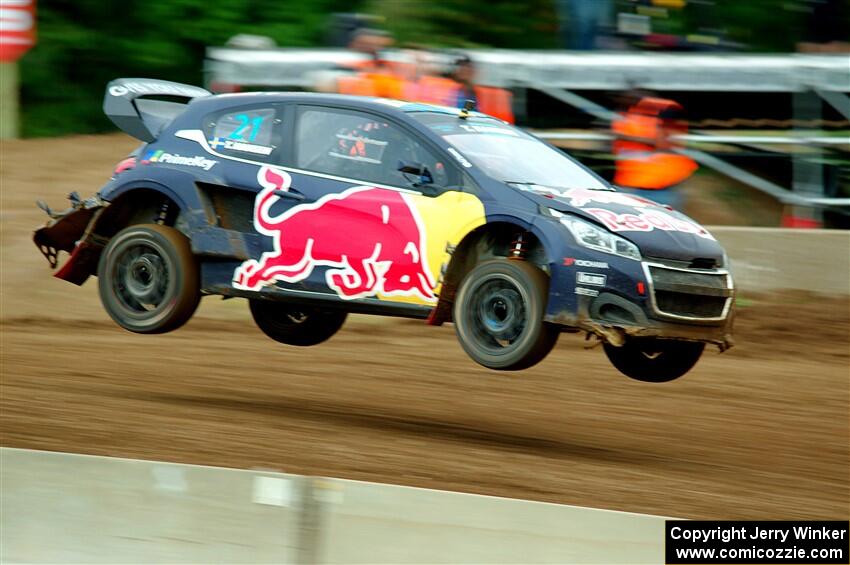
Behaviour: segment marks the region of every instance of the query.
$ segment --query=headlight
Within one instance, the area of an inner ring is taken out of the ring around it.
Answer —
[[[562,215],[559,219],[569,230],[580,245],[595,250],[635,260],[641,260],[640,250],[635,244],[599,226],[570,215]]]

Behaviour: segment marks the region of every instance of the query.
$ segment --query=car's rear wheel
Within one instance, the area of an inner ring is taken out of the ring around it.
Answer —
[[[273,340],[289,345],[300,346],[309,346],[316,345],[325,341],[334,335],[342,326],[347,316],[346,312],[341,310],[325,309],[264,300],[250,300],[249,304],[251,313],[259,329]]]
[[[613,365],[621,372],[627,376],[638,381],[660,383],[674,380],[685,374],[697,363],[705,347],[704,343],[660,339],[654,338],[629,338],[623,346],[616,347],[608,343],[603,344],[605,353]]]
[[[186,323],[194,313],[200,300],[198,263],[192,252],[188,239],[174,228],[152,224],[130,226],[121,231],[111,239],[101,254],[98,267],[98,284],[101,301],[107,312],[114,321],[129,331],[148,334],[163,333],[176,329]]]
[[[460,286],[454,305],[453,315],[457,336],[462,347],[471,358],[483,366],[497,370],[521,370],[532,366],[541,361],[551,350],[560,336],[557,328],[543,321],[548,293],[548,276],[536,266],[523,261],[497,259],[481,263],[466,275]]]

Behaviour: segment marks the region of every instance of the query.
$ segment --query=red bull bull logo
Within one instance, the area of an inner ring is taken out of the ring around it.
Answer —
[[[408,195],[393,190],[362,186],[325,196],[313,203],[296,205],[277,216],[271,216],[271,208],[281,198],[275,193],[290,190],[291,176],[282,170],[265,166],[258,171],[258,182],[263,188],[255,198],[254,225],[257,231],[272,238],[274,250],[263,254],[258,260],[247,260],[234,271],[233,287],[255,291],[278,281],[292,283],[306,280],[317,266],[330,267],[325,274],[326,284],[345,300],[374,296],[417,296],[427,301],[437,301],[433,291],[435,283],[428,266],[423,224],[413,203]]]

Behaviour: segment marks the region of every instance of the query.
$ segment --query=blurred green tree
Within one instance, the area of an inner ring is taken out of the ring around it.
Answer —
[[[557,20],[553,0],[439,0],[370,0],[364,10],[384,18],[386,28],[393,33],[400,44],[411,43],[434,47],[463,47],[490,46],[502,48],[546,49],[557,47]]]
[[[280,46],[308,46],[322,44],[328,13],[357,9],[359,0],[312,0],[308,3],[294,0],[124,0],[120,2],[104,2],[100,0],[43,0],[38,3],[38,45],[21,60],[22,105],[21,124],[23,136],[39,136],[112,130],[111,124],[100,110],[105,83],[117,77],[150,77],[201,85],[204,51],[207,46],[224,44],[234,34],[247,33],[272,37]]]
[[[100,0],[40,0],[38,6],[38,45],[20,61],[22,89],[22,130],[25,137],[103,131],[113,129],[100,108],[105,83],[119,76],[153,77],[200,85],[205,47],[224,44],[231,36],[242,33],[270,36],[282,47],[321,45],[327,30],[329,13],[338,12],[366,12],[381,17],[384,26],[396,36],[398,45],[413,43],[435,47],[485,47],[538,49],[559,48],[556,0],[277,0],[126,0],[107,2]],[[698,33],[712,27],[751,51],[791,51],[806,36],[812,5],[825,0],[692,0],[684,10],[669,10],[669,28],[675,33]],[[635,10],[635,0],[616,0],[617,10]],[[842,13],[845,20],[850,16],[849,8]]]

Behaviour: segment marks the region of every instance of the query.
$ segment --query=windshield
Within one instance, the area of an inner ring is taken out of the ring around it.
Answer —
[[[471,162],[492,178],[505,182],[538,185],[558,189],[577,188],[608,189],[607,185],[590,171],[561,152],[543,143],[519,129],[492,118],[474,117],[463,119],[451,115],[423,112],[416,112],[411,115],[440,135],[458,151],[462,157]]]

